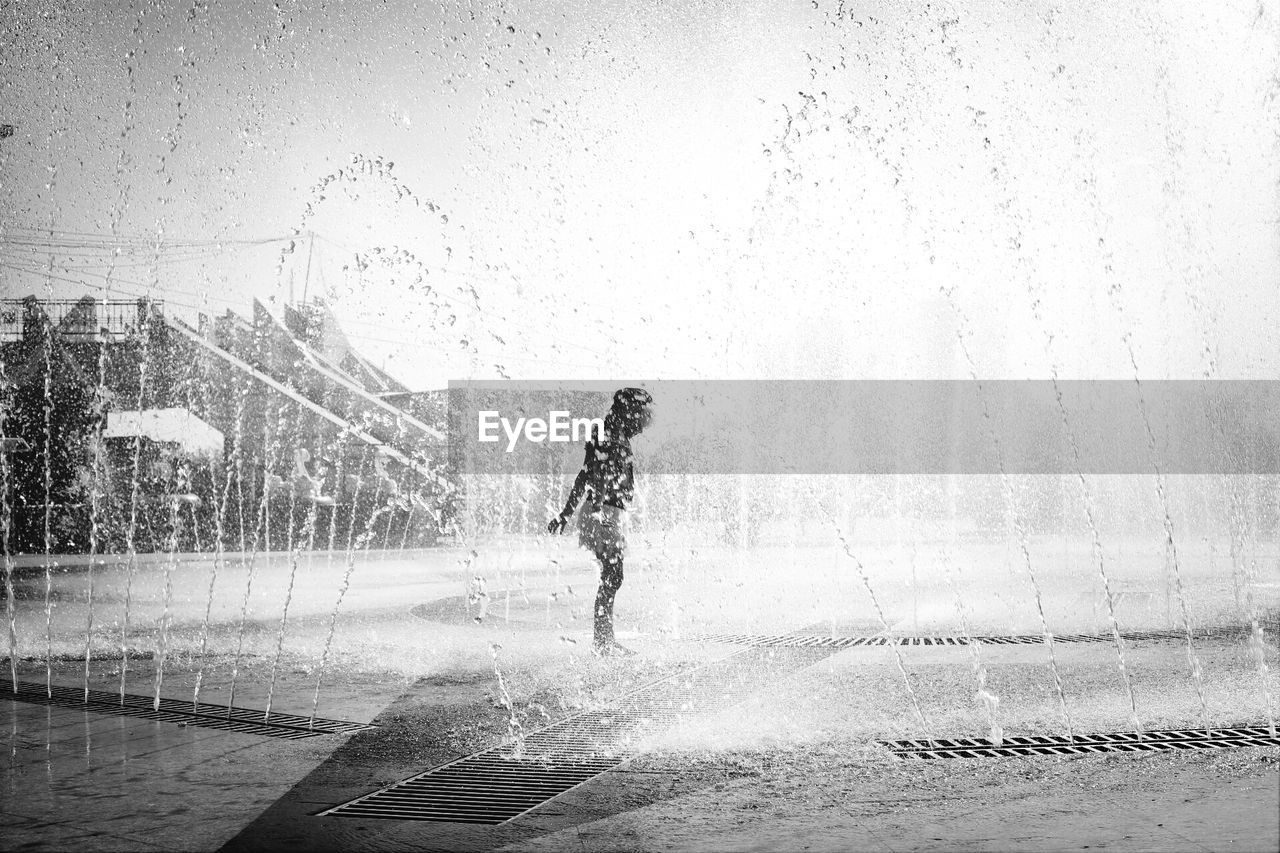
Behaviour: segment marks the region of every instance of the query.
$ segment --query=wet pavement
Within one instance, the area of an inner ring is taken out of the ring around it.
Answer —
[[[983,734],[983,712],[974,704],[969,649],[936,646],[779,649],[744,663],[733,704],[701,708],[631,749],[623,762],[508,823],[491,826],[317,816],[321,811],[505,741],[515,718],[526,732],[597,707],[648,683],[725,658],[740,648],[688,639],[698,628],[776,632],[798,624],[836,635],[874,634],[879,620],[865,609],[836,614],[803,608],[805,590],[761,589],[735,612],[684,619],[686,639],[678,640],[665,594],[671,578],[638,570],[630,580],[618,627],[638,657],[604,662],[587,654],[581,609],[592,580],[576,562],[548,570],[544,555],[532,554],[482,596],[449,558],[363,563],[338,628],[316,711],[323,717],[377,724],[368,731],[291,740],[20,702],[2,702],[3,796],[0,800],[0,850],[528,849],[846,850],[973,849],[1276,850],[1280,845],[1280,748],[1029,759],[895,761],[871,745],[877,738],[920,737],[911,703],[918,702],[935,731],[952,736]],[[166,698],[190,699],[202,671],[201,702],[227,702],[232,669],[237,670],[236,707],[310,715],[334,587],[342,568],[316,559],[303,576],[296,609],[278,653],[279,560],[262,584],[240,663],[233,662],[241,577],[217,601],[207,654],[197,655],[199,595],[175,603],[174,649],[161,691]],[[1007,734],[1056,733],[1062,722],[1042,648],[987,646],[981,651]],[[1200,705],[1186,678],[1184,652],[1177,642],[1154,639],[1132,643],[1126,651],[1145,725],[1167,728],[1196,721]],[[1104,644],[1080,644],[1057,651],[1071,713],[1082,731],[1122,730],[1129,711],[1116,679],[1114,652]],[[1221,725],[1256,720],[1266,713],[1255,660],[1239,637],[1198,640],[1212,718]],[[53,682],[70,688],[83,684],[82,624],[69,592],[55,616]],[[119,604],[104,594],[88,683],[96,690],[118,691],[121,659],[110,650]],[[129,694],[153,694],[154,597],[145,597],[125,684]],[[43,621],[38,594],[20,599],[27,655],[19,664],[20,681],[44,683]],[[909,611],[900,591],[889,614],[897,629],[947,630],[945,611]],[[503,705],[494,667],[501,668],[514,705]],[[72,590],[84,576],[63,572],[55,588]],[[139,589],[155,586],[154,572],[143,572]],[[1063,629],[1091,629],[1087,616]],[[103,572],[108,592],[120,577]]]
[[[214,850],[290,788],[294,781],[327,756],[332,744],[274,741],[261,737],[55,708],[6,702],[5,801],[0,807],[5,849],[160,850]]]
[[[1280,749],[999,761],[896,762],[855,750],[808,751],[787,747],[711,753],[657,747],[511,822],[495,827],[315,816],[329,807],[502,739],[505,717],[488,699],[486,679],[466,683],[417,683],[396,697],[384,692],[385,709],[369,718],[380,727],[355,734],[288,741],[6,701],[5,788],[0,814],[5,850],[204,850],[587,849],[836,850],[976,849],[1275,850],[1280,837]],[[482,724],[459,736],[457,726]]]

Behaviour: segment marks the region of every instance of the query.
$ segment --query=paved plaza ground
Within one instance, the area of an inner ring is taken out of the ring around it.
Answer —
[[[867,584],[840,572],[838,554],[792,550],[684,554],[681,561],[637,558],[619,604],[619,630],[637,657],[602,661],[587,653],[591,565],[571,548],[528,547],[361,556],[336,623],[330,618],[346,565],[325,555],[259,558],[243,635],[238,627],[248,570],[229,561],[208,604],[209,559],[190,555],[170,566],[169,628],[164,633],[164,562],[145,563],[134,573],[126,691],[145,696],[154,692],[159,642],[166,644],[163,696],[190,699],[199,677],[202,703],[226,702],[234,668],[237,707],[309,715],[319,679],[318,715],[377,725],[359,732],[292,740],[24,702],[4,703],[5,771],[0,847],[6,850],[272,850],[276,849],[761,850],[1275,850],[1280,848],[1280,747],[976,759],[900,760],[875,745],[876,740],[922,737],[921,718],[936,737],[979,737],[988,734],[992,709],[973,699],[979,679],[998,700],[993,717],[1007,735],[1077,732],[1125,731],[1134,706],[1145,729],[1265,723],[1267,690],[1280,695],[1274,639],[1264,648],[1265,675],[1245,634],[1197,638],[1192,649],[1203,674],[1199,692],[1189,676],[1186,644],[1175,639],[1132,640],[1123,647],[1133,706],[1111,644],[1056,644],[1052,667],[1043,645],[845,648],[784,671],[746,670],[754,686],[738,703],[653,733],[623,763],[510,822],[494,826],[316,816],[318,812],[508,739],[514,722],[527,731],[597,708],[639,685],[722,662],[735,648],[702,636],[733,631],[849,636],[884,633],[866,591],[872,589],[895,635],[977,634],[1035,634],[1037,619],[1010,575],[980,571],[1001,555],[977,550],[952,559],[960,586],[932,572],[914,586],[903,582],[889,553],[866,559]],[[51,631],[45,634],[43,565],[21,566],[18,579],[19,681],[118,691],[124,568],[98,568],[91,660],[85,675],[86,571],[67,562],[52,573]],[[1066,565],[1044,575],[1055,634],[1103,629],[1088,584],[1070,585]],[[1117,616],[1133,631],[1167,625],[1165,591],[1145,569],[1117,575]],[[1235,605],[1231,581],[1188,559],[1185,577],[1198,626],[1224,624]],[[764,570],[787,561],[806,565],[807,572]],[[292,597],[285,632],[278,631],[285,595]],[[1268,574],[1252,590],[1268,604]]]

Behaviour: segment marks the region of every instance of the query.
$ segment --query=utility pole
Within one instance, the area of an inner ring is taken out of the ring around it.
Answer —
[[[304,285],[301,303],[304,307],[307,300],[309,281],[309,277],[315,241],[315,236],[314,232],[308,232],[309,238],[309,246],[306,266],[304,274]]]

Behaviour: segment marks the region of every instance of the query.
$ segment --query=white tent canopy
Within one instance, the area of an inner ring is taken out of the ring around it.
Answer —
[[[184,452],[194,455],[221,457],[224,447],[224,438],[222,433],[185,408],[167,408],[138,411],[113,411],[108,413],[107,423],[103,433],[105,438],[120,438],[144,436],[158,442],[178,444]]]

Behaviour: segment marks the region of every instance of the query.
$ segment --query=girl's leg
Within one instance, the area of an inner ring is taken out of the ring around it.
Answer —
[[[601,563],[601,576],[595,604],[594,631],[594,644],[598,647],[614,645],[613,612],[615,598],[623,579],[623,562],[621,552],[614,550],[597,553]]]

